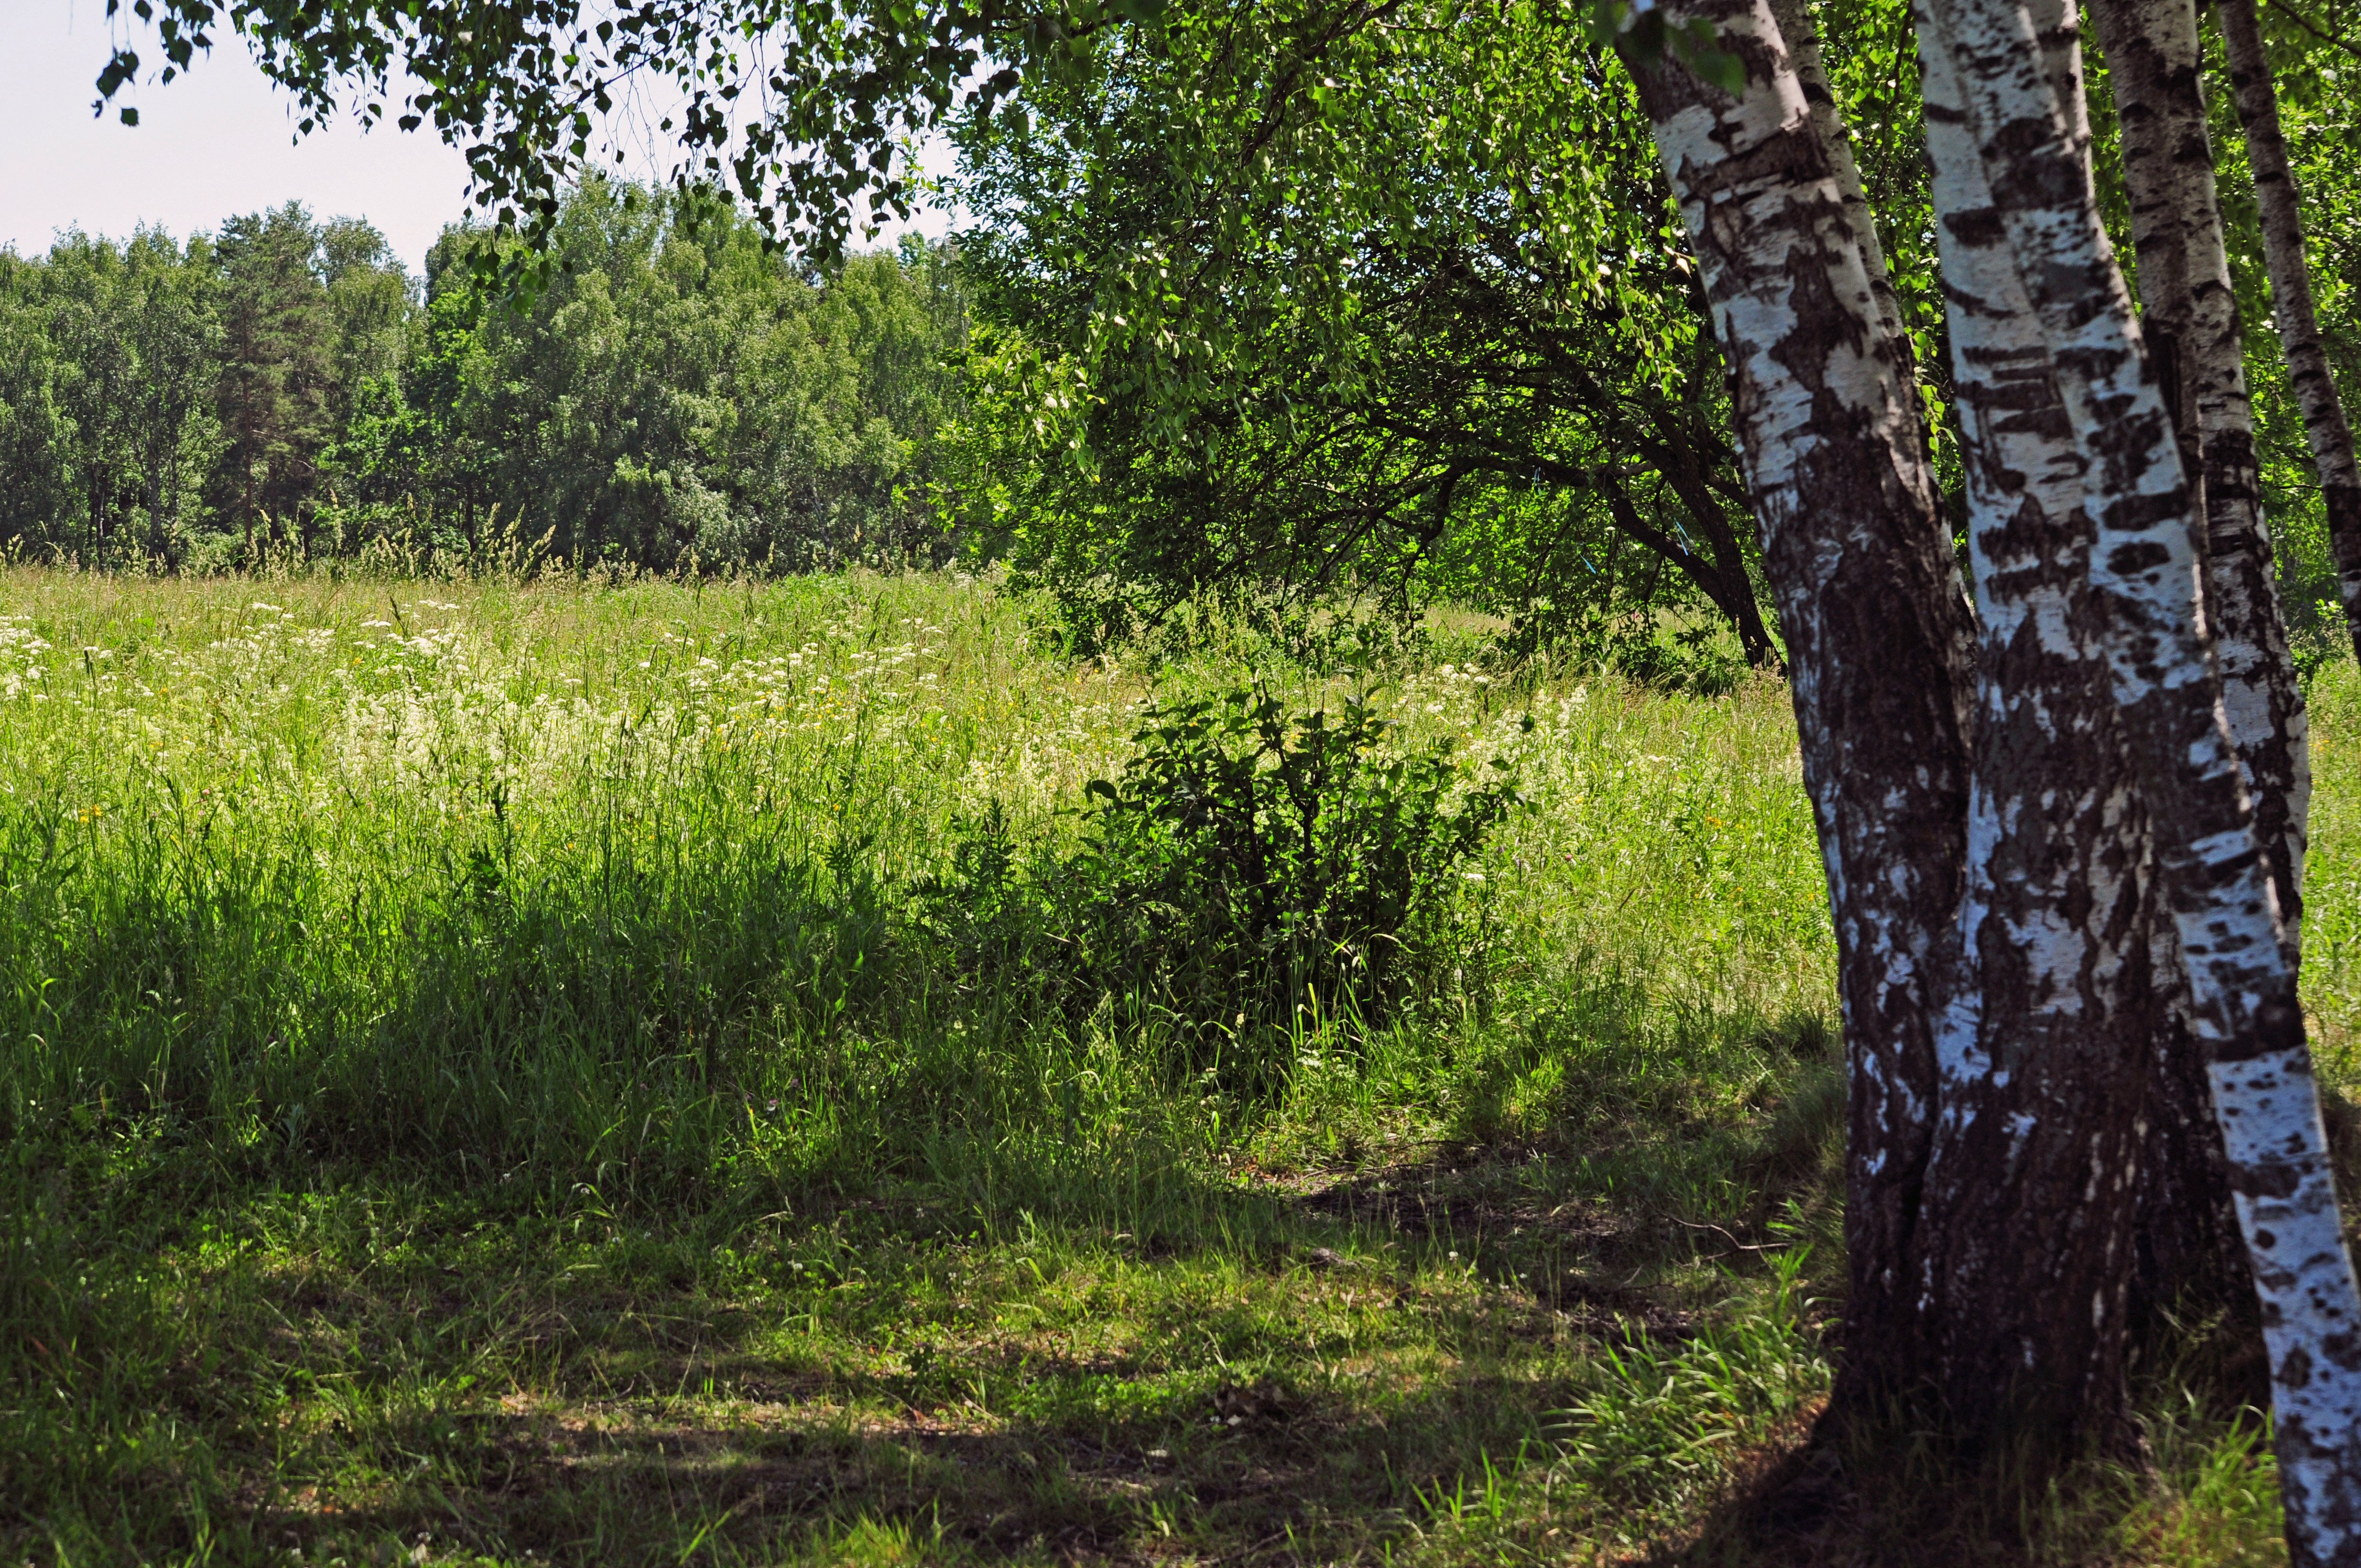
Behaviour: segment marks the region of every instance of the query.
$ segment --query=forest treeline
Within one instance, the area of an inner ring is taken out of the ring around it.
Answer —
[[[649,189],[593,178],[565,195],[528,291],[487,258],[518,241],[455,225],[412,279],[366,222],[285,208],[227,219],[214,235],[63,236],[42,258],[0,252],[0,540],[34,557],[199,569],[390,548],[412,560],[545,536],[553,562],[794,571],[860,562],[999,561],[1053,604],[1078,650],[1137,634],[1212,589],[1296,609],[1348,596],[1404,609],[1444,598],[1510,617],[1521,645],[1566,644],[1647,676],[1780,658],[1711,313],[1631,80],[1578,34],[1510,7],[1499,27],[1354,44],[1360,95],[1304,91],[1278,40],[1233,30],[1107,45],[1090,73],[1044,76],[956,129],[951,192],[971,219],[955,240],[818,260],[770,244],[747,209],[692,186]],[[1906,10],[1887,0],[1833,0],[1817,10],[1827,70],[1843,99],[1865,106],[1850,136],[1916,359],[1938,477],[1964,538],[1965,484]],[[2299,630],[2334,620],[2334,567],[2302,417],[2275,335],[2252,178],[2210,22],[2209,104],[2282,598]],[[2330,356],[2347,389],[2361,391],[2361,222],[2346,51],[2293,21],[2269,23]],[[2109,74],[2094,52],[2089,78],[2094,169],[2120,254],[2134,252]]]
[[[142,231],[124,242],[71,232],[36,259],[0,251],[0,536],[36,556],[203,569],[254,563],[267,552],[352,555],[378,542],[412,554],[464,553],[493,536],[547,538],[553,556],[671,571],[694,563],[791,569],[940,555],[926,473],[938,429],[956,401],[964,314],[948,251],[917,243],[812,269],[790,265],[724,203],[592,181],[570,196],[541,287],[519,293],[474,263],[493,239],[464,225],[448,229],[414,279],[365,220],[316,217],[297,204],[228,219],[210,236]]]

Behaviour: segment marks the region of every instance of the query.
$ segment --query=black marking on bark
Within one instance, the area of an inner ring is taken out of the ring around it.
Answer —
[[[1985,207],[1971,211],[1945,214],[1940,220],[1964,245],[1981,248],[2003,243],[2004,236],[2004,218],[1996,208]]]
[[[2164,544],[2149,542],[2121,545],[2111,554],[2106,562],[2108,570],[2121,576],[2130,576],[2164,565],[2171,558],[2171,552]]]
[[[2302,1172],[2292,1168],[2273,1164],[2258,1164],[2234,1168],[2229,1178],[2233,1190],[2245,1197],[2283,1200],[2292,1196],[2301,1184]],[[2257,1233],[2256,1242],[2266,1249],[2275,1245],[2275,1239],[2266,1240],[2268,1233]]]

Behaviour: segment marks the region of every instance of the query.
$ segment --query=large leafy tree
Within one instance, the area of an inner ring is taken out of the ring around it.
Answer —
[[[1745,500],[1730,431],[1725,364],[1631,83],[1566,5],[1482,4],[1375,12],[1314,69],[1301,53],[1326,13],[1275,23],[1249,7],[1204,6],[1151,34],[1107,41],[1087,76],[1043,76],[959,136],[968,163],[957,192],[981,222],[966,246],[983,319],[1005,332],[984,357],[975,468],[1006,477],[970,487],[1015,557],[1089,622],[1137,621],[1209,579],[1316,592],[1343,578],[1403,594],[1443,593],[1518,615],[1529,634],[1550,634],[1674,587],[1726,619],[1752,660],[1771,662],[1750,530],[1730,526]],[[1947,434],[1950,380],[1928,227],[1907,5],[1866,0],[1828,8],[1811,59],[1828,137],[1848,147],[1838,93],[1871,117],[1854,198],[1878,217],[1889,304],[1916,356],[1927,418]],[[1958,452],[1947,440],[1938,455],[1954,528],[1961,522]]]
[[[981,428],[976,466],[1022,477],[972,488],[1007,549],[1086,617],[1120,626],[1213,582],[1243,582],[1284,595],[1370,587],[1406,600],[1438,592],[1513,612],[1542,634],[1617,600],[1648,606],[1634,582],[1679,583],[1725,618],[1756,663],[1773,659],[1749,555],[1730,516],[1745,502],[1727,431],[1720,364],[1630,85],[1558,11],[1517,3],[1447,12],[1399,8],[1357,45],[1352,91],[1290,93],[1285,81],[1302,67],[1248,6],[1104,47],[1089,79],[1045,79],[964,129],[961,198],[980,222],[964,245],[983,318],[1003,334],[978,364],[996,422]]]
[[[412,304],[411,280],[386,238],[365,220],[339,217],[321,226],[315,263],[335,326],[335,389],[330,402],[338,426],[348,422],[357,401],[368,383],[398,375],[412,348]]]

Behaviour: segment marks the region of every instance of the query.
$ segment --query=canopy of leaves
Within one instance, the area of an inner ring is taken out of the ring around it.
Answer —
[[[1086,636],[1118,632],[1216,581],[1291,595],[1375,588],[1400,606],[1444,595],[1518,614],[1539,634],[1623,605],[1649,624],[1674,585],[1735,625],[1755,658],[1769,656],[1740,524],[1744,499],[1722,418],[1719,366],[1642,117],[1621,71],[1562,6],[1484,2],[1323,15],[1243,5],[1168,11],[1165,28],[1102,49],[1093,76],[1024,87],[1010,106],[963,132],[960,194],[979,223],[962,242],[983,322],[972,418],[954,443],[981,530],[1058,593]]]
[[[148,73],[168,83],[230,34],[244,39],[268,75],[297,97],[300,134],[341,113],[434,131],[467,152],[478,201],[500,228],[550,234],[565,191],[609,155],[620,162],[612,117],[625,108],[641,110],[678,150],[673,183],[734,190],[761,227],[825,255],[840,249],[857,226],[851,203],[864,199],[868,219],[906,214],[913,192],[909,164],[896,148],[967,104],[987,111],[1022,76],[1079,70],[1099,36],[1157,15],[1158,0],[1090,0],[1045,9],[999,4],[921,5],[893,0],[107,0],[106,15],[122,31],[96,83],[101,111]]]

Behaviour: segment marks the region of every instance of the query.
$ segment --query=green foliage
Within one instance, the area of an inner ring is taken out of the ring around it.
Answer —
[[[1598,46],[1609,32],[1650,58],[1664,47],[1709,73],[1728,63],[1709,44],[1609,8],[1502,3],[1476,15],[1330,5],[1082,5],[1038,16],[814,3],[782,12],[656,5],[589,27],[560,7],[435,6],[398,18],[373,6],[173,3],[140,15],[180,70],[207,27],[227,18],[315,118],[347,95],[378,113],[397,59],[428,85],[405,117],[465,141],[499,226],[530,228],[534,254],[494,244],[467,252],[473,272],[566,288],[563,181],[581,172],[612,82],[652,71],[681,95],[682,177],[734,184],[758,228],[795,230],[826,254],[851,231],[850,198],[898,206],[909,192],[896,129],[951,126],[1015,171],[978,211],[1023,205],[1029,231],[996,275],[1063,297],[1002,311],[1016,370],[1038,356],[1043,386],[980,399],[986,418],[961,423],[945,499],[958,518],[1065,598],[1077,645],[1128,635],[1208,584],[1236,580],[1280,596],[1378,589],[1406,608],[1444,594],[1510,612],[1603,594],[1610,609],[1705,602],[1731,620],[1752,662],[1773,660],[1742,536],[1725,515],[1741,495],[1716,411],[1719,385],[1668,268],[1680,247],[1630,93]],[[618,468],[608,510],[631,512],[642,560],[664,558],[689,518],[743,504],[742,486],[715,483],[708,459]],[[1594,388],[1571,413],[1535,377],[1565,378],[1568,356],[1619,385],[1635,369],[1665,391],[1637,410]],[[1680,478],[1627,482],[1635,428],[1676,449]],[[1622,568],[1609,542],[1631,536],[1677,572]],[[840,559],[841,522],[803,529],[808,559]],[[138,60],[120,53],[100,84],[108,95],[137,79]]]
[[[1482,879],[1472,867],[1490,830],[1519,798],[1509,778],[1473,784],[1446,736],[1403,754],[1386,754],[1393,726],[1365,701],[1347,696],[1333,718],[1324,708],[1296,717],[1265,690],[1235,690],[1145,712],[1136,756],[1117,781],[1094,780],[1088,792],[1096,801],[1086,849],[1069,867],[1114,916],[1094,938],[1110,949],[1103,962],[1175,1015],[1220,1029],[1227,1008],[1268,1028],[1332,1008],[1379,1025],[1415,985],[1433,987],[1434,965],[1481,961],[1456,938],[1461,874]],[[1504,776],[1511,764],[1496,755],[1489,766]]]
[[[928,504],[928,455],[935,428],[958,403],[953,356],[965,325],[949,255],[913,246],[904,256],[859,256],[808,276],[788,268],[728,205],[696,196],[655,195],[595,181],[569,195],[548,241],[556,273],[525,302],[506,302],[486,289],[467,259],[494,240],[474,230],[452,230],[429,260],[424,344],[410,385],[358,431],[350,455],[355,532],[436,531],[473,540],[496,514],[553,534],[553,549],[567,560],[619,559],[662,571],[697,561],[787,569],[859,560],[930,560],[946,547]]]
[[[2349,641],[2335,608],[2335,574],[2317,477],[2275,329],[2252,182],[2217,27],[2209,10],[2203,18],[2214,153],[2227,226],[2233,283],[2246,335],[2246,363],[2257,415],[2257,449],[2266,510],[2271,520],[2282,598],[2298,640],[2329,650]],[[2307,258],[2330,365],[2348,413],[2361,405],[2361,68],[2349,20],[2335,27],[2315,19],[2315,7],[2265,5],[2257,13],[2278,89],[2283,130],[2306,225]]]
[[[1443,597],[1516,617],[1529,644],[1556,637],[1569,616],[1696,609],[1733,624],[1751,659],[1769,660],[1704,302],[1696,297],[1646,126],[1621,71],[1548,6],[1502,3],[1474,16],[1311,36],[1292,11],[1216,5],[1169,11],[1160,35],[1104,46],[1089,76],[1027,86],[1009,111],[965,128],[960,195],[980,224],[962,242],[982,322],[970,414],[948,443],[976,533],[1059,599],[1077,647],[1152,627],[1209,585],[1307,601],[1374,594],[1401,611]]]
[[[0,483],[0,529],[19,546],[100,563],[255,564],[269,551],[333,557],[381,547],[401,561],[465,556],[522,527],[565,559],[671,570],[695,563],[781,568],[856,560],[930,560],[949,549],[930,503],[934,433],[961,405],[956,359],[965,321],[950,254],[918,245],[805,272],[787,266],[726,203],[593,182],[570,194],[553,224],[554,280],[528,300],[489,292],[468,258],[497,244],[480,231],[455,227],[430,257],[423,305],[379,234],[354,219],[318,225],[297,205],[235,219],[183,253],[152,234],[122,247],[73,236],[42,259],[0,266],[0,444],[15,455]]]
[[[129,554],[176,556],[207,520],[204,491],[225,447],[214,395],[223,338],[218,305],[220,280],[210,245],[195,238],[183,249],[157,231],[142,231],[123,246],[71,232],[37,263],[0,254],[0,536],[96,558]]]
[[[1180,1067],[1235,1089],[1284,1085],[1296,1044],[1325,1016],[1344,1016],[1357,1029],[1385,1026],[1405,1000],[1480,988],[1484,933],[1471,927],[1461,890],[1491,830],[1518,799],[1505,757],[1491,759],[1492,782],[1476,783],[1447,736],[1400,751],[1390,722],[1358,697],[1301,715],[1258,686],[1148,707],[1120,778],[1092,780],[1085,842],[1066,857],[1020,856],[996,807],[962,835],[950,877],[924,884],[920,894],[960,935],[967,963],[997,985],[1034,979],[1049,999],[1083,1016],[1107,1002],[1168,1024],[1182,1043]]]
[[[664,96],[650,118],[681,148],[671,183],[734,190],[766,229],[833,258],[864,218],[906,214],[914,190],[906,138],[969,105],[985,114],[1021,77],[1067,74],[1086,65],[1097,35],[1130,26],[1153,31],[1165,11],[1160,0],[1083,0],[1046,12],[819,0],[666,3],[593,10],[562,0],[107,0],[112,51],[95,78],[101,108],[139,83],[148,38],[163,57],[159,85],[192,69],[224,24],[247,45],[264,72],[298,100],[300,135],[346,111],[374,125],[390,109],[404,132],[431,124],[445,141],[466,149],[477,198],[501,232],[547,239],[567,191],[603,165],[619,102],[645,111],[644,83]],[[493,252],[486,275],[550,277],[546,254]],[[137,106],[121,106],[123,120],[137,125]],[[851,200],[866,195],[866,214],[855,215]]]
[[[274,517],[295,521],[315,489],[318,459],[332,434],[333,401],[344,382],[335,362],[339,323],[317,262],[323,237],[305,209],[292,203],[271,212],[232,218],[225,223],[214,250],[221,280],[221,324],[224,339],[214,389],[226,449],[214,477],[216,513],[247,533]],[[355,280],[348,267],[344,281],[349,293]]]

